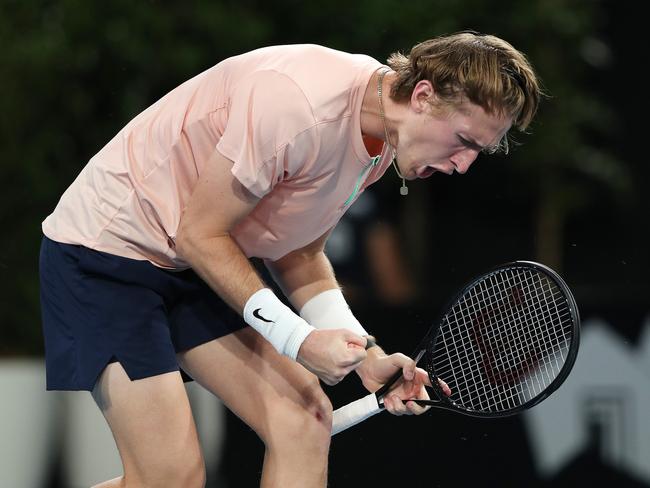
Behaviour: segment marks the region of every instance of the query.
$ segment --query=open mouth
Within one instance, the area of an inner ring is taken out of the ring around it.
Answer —
[[[430,166],[426,166],[418,170],[417,174],[418,178],[423,178],[421,179],[427,178],[437,171],[436,169]]]

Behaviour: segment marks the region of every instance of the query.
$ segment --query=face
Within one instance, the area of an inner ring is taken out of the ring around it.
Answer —
[[[461,174],[466,172],[482,150],[496,145],[504,136],[512,124],[512,119],[488,115],[481,107],[466,101],[459,107],[434,112],[429,101],[434,95],[430,82],[422,81],[415,88],[403,122],[398,130],[397,156],[400,172],[407,179],[426,178],[437,172],[451,174],[455,171]]]

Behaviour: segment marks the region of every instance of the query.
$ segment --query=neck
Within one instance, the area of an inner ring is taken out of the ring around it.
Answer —
[[[393,146],[392,139],[388,127],[387,117],[385,113],[384,90],[384,80],[387,73],[386,71],[380,71],[377,80],[377,93],[379,112],[382,127],[384,131],[385,141],[392,153],[391,162],[398,176],[402,181],[402,185],[400,188],[400,194],[404,196],[408,194],[408,188],[407,188],[404,176],[400,173],[397,161],[396,146]]]
[[[380,113],[380,117],[382,124],[384,130],[385,140],[388,145],[393,151],[393,159],[395,156],[396,146],[392,144],[392,139],[389,132],[388,128],[383,99],[383,82],[387,71],[384,71],[379,74],[377,84],[378,101]]]
[[[377,86],[378,79],[382,72],[385,68],[381,68],[374,73],[371,77],[366,88],[361,110],[361,126],[362,134],[374,138],[379,139],[390,144],[386,139],[384,127],[381,116]],[[382,100],[389,134],[392,140],[396,143],[395,136],[391,133],[390,128],[393,127],[392,119],[388,115],[387,111],[393,114],[394,106],[389,97],[391,70],[385,74],[383,81],[383,93]]]

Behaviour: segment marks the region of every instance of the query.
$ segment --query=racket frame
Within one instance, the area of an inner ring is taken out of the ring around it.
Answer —
[[[429,344],[434,345],[445,317],[453,307],[471,288],[491,275],[513,268],[530,268],[540,271],[553,281],[563,293],[567,301],[567,307],[572,317],[572,339],[566,359],[560,371],[547,387],[534,397],[515,407],[500,411],[484,412],[465,407],[454,402],[447,397],[438,383],[439,378],[435,373],[433,365],[428,363],[426,369],[431,385],[428,391],[433,391],[436,399],[424,400],[415,399],[410,400],[422,406],[429,406],[458,412],[469,416],[481,418],[497,418],[513,416],[536,405],[555,392],[565,380],[570,372],[577,357],[580,339],[580,317],[576,301],[568,286],[558,273],[543,264],[531,261],[514,261],[499,265],[476,277],[465,285],[452,299],[447,302],[447,306],[443,308],[444,312],[439,313],[437,320],[420,342],[413,355],[417,364],[425,354],[429,360],[431,355],[426,354]],[[402,376],[401,369],[383,385],[375,394],[380,408],[384,408],[382,399],[391,388]]]

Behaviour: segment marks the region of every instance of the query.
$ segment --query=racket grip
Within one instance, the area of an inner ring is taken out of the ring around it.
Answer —
[[[374,392],[360,399],[343,406],[333,412],[332,436],[357,424],[382,411],[382,409],[379,405],[377,397]]]

